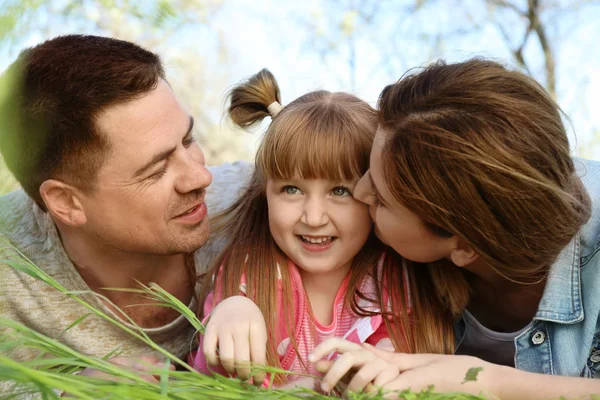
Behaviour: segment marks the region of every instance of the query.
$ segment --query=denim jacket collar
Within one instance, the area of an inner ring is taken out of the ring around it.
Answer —
[[[580,274],[580,237],[578,233],[563,250],[551,267],[548,276],[543,296],[539,304],[538,309],[534,319],[566,324],[571,324],[579,322],[584,319],[584,314],[582,304],[582,296]]]

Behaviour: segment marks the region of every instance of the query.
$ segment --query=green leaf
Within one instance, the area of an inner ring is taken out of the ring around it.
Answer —
[[[468,370],[466,374],[464,379],[463,384],[470,381],[476,381],[477,379],[478,374],[483,370],[483,367],[473,367]]]

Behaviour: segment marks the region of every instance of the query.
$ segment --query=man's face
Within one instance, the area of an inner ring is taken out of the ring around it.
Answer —
[[[83,228],[100,244],[131,253],[166,255],[195,251],[207,241],[210,232],[204,200],[205,188],[212,182],[212,176],[205,167],[204,155],[192,136],[193,120],[178,102],[169,86],[162,79],[156,89],[143,97],[121,105],[110,107],[98,117],[96,122],[101,134],[106,135],[110,145],[107,158],[98,172],[96,187],[91,193],[83,196],[82,201],[87,220]]]

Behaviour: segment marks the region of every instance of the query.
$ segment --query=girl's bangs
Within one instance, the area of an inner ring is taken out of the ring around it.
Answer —
[[[369,155],[372,142],[368,135],[355,132],[349,127],[340,127],[336,129],[313,129],[316,127],[301,127],[297,129],[282,129],[277,132],[271,132],[265,139],[258,154],[259,163],[266,178],[275,180],[290,179],[296,177],[303,179],[323,179],[337,181],[351,181],[356,180],[364,174],[368,168]]]

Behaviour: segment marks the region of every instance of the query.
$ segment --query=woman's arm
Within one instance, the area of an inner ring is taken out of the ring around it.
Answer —
[[[505,400],[554,399],[561,397],[568,399],[580,399],[593,394],[600,394],[600,380],[539,374],[519,370],[515,368],[488,363],[478,358],[469,356],[404,354],[396,353],[390,355],[373,348],[366,349],[381,357],[388,357],[401,371],[397,378],[385,385],[386,390],[403,390],[409,388],[413,390],[419,390],[433,384],[437,392],[465,392],[475,394],[480,394]]]
[[[323,390],[331,390],[343,377],[350,382],[348,388],[353,391],[359,391],[367,388],[372,382],[386,390],[397,391],[408,389],[418,391],[433,385],[436,392],[462,392],[483,395],[508,400],[542,399],[573,398],[581,399],[594,394],[600,394],[600,380],[546,375],[527,372],[486,362],[476,357],[448,355],[394,353],[380,350],[366,344],[361,346],[338,339],[330,339],[316,347],[309,360],[317,360],[334,351],[343,355],[332,362],[318,361],[317,368],[326,374],[322,382]],[[378,377],[372,377],[366,368],[362,371],[363,367],[374,364],[373,358],[387,366],[380,369],[386,373],[385,380]],[[351,377],[346,376],[350,371],[355,371]],[[397,371],[394,377],[390,371]]]
[[[600,395],[600,380],[587,378],[558,376],[527,372],[513,368],[494,365],[494,367],[499,367],[503,370],[490,374],[495,383],[497,396],[502,399],[510,400],[533,399],[556,399],[562,397],[568,399],[592,399],[591,395]]]

